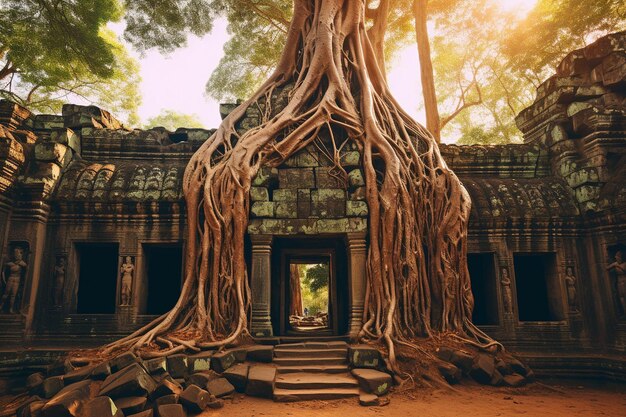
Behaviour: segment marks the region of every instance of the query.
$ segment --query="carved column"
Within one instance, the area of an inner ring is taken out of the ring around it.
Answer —
[[[252,303],[251,310],[251,333],[253,337],[265,337],[273,335],[270,313],[271,287],[271,263],[272,235],[250,235],[252,245],[251,292]]]
[[[348,249],[348,260],[350,284],[350,315],[349,334],[351,339],[356,339],[362,326],[366,280],[366,232],[358,233],[347,233]]]

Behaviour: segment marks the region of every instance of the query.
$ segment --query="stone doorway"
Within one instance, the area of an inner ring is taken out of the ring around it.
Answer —
[[[343,239],[306,239],[278,238],[275,243],[272,259],[272,299],[271,318],[274,334],[280,336],[326,336],[346,334],[348,329],[348,311],[349,299],[345,244]]]

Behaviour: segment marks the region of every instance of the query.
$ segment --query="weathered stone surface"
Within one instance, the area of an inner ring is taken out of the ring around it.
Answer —
[[[244,392],[247,384],[249,365],[247,364],[238,364],[233,366],[224,372],[223,375],[235,388],[239,392]]]
[[[288,158],[284,163],[284,167],[314,167],[318,166],[318,158],[317,153],[315,149],[311,147],[307,147]]]
[[[380,396],[386,394],[390,388],[392,383],[392,379],[390,375],[386,373],[372,369],[353,369],[352,374],[358,381],[361,389],[368,393],[372,393]]]
[[[225,378],[218,378],[208,382],[207,387],[208,392],[213,395],[219,398],[232,394],[235,390],[234,386]]]
[[[210,370],[210,366],[211,358],[214,352],[202,352],[197,354],[189,356],[188,359],[188,363],[189,373],[193,373],[202,371],[206,371]]]
[[[158,375],[167,372],[167,362],[166,358],[156,358],[143,361],[143,364],[146,370],[152,375]]]
[[[298,202],[275,202],[275,218],[298,218]]]
[[[164,378],[166,379],[161,380],[158,384],[154,390],[150,395],[153,400],[159,398],[163,396],[175,394],[177,395],[181,393],[183,389],[177,382],[168,378]]]
[[[171,404],[178,404],[179,402],[179,394],[169,394],[160,397],[153,401],[155,405],[158,409],[158,406],[162,405]]]
[[[276,202],[297,202],[298,198],[298,189],[278,189],[273,191],[272,200]]]
[[[196,413],[202,411],[207,408],[209,400],[209,393],[203,389],[195,385],[191,385],[186,388],[180,396],[179,400],[185,407],[188,411]]]
[[[213,409],[219,409],[224,407],[224,400],[211,395],[208,404],[208,408]]]
[[[147,402],[147,397],[125,397],[114,400],[115,405],[126,415],[138,413],[144,410],[146,406]]]
[[[60,396],[68,392],[77,390],[80,391],[88,397],[90,393],[91,381],[89,380],[84,380],[82,381],[76,382],[72,384],[67,385],[56,394],[56,396]]]
[[[112,373],[115,373],[138,361],[138,359],[135,354],[131,352],[128,352],[120,355],[113,359],[111,359],[109,363],[111,368]]]
[[[45,379],[42,384],[42,394],[44,398],[49,399],[58,393],[64,386],[63,377],[61,376],[54,376]]]
[[[224,351],[216,353],[212,356],[211,365],[212,369],[219,373],[223,373],[227,369],[237,362],[234,353],[231,351]]]
[[[103,396],[97,397],[89,401],[85,404],[83,413],[81,414],[85,417],[124,417],[124,413],[111,398]]]
[[[34,396],[35,397],[31,397],[27,403],[22,405],[17,411],[17,417],[37,417],[47,402],[38,397]]]
[[[380,352],[375,348],[371,346],[367,345],[354,345],[349,347],[349,360],[351,365],[356,368],[378,368],[382,363]]]
[[[186,417],[187,415],[185,411],[182,406],[183,405],[177,404],[168,404],[164,405],[161,405],[157,407],[159,417]]]
[[[342,189],[320,188],[311,191],[311,216],[319,217],[323,219],[329,217],[341,217],[345,216],[345,210],[346,192]]]
[[[507,375],[503,375],[503,381],[504,385],[512,387],[518,387],[524,385],[526,382],[526,378],[523,376],[519,374],[515,373]]]
[[[438,364],[438,369],[440,373],[448,383],[453,384],[459,383],[462,376],[461,370],[456,366],[450,363],[445,362]]]
[[[480,353],[475,356],[474,360],[470,374],[477,382],[484,384],[490,384],[493,376],[496,371],[495,366],[495,362],[493,356],[485,354]]]
[[[439,358],[443,360],[451,363],[462,370],[466,375],[471,371],[474,359],[474,357],[467,353],[460,350],[456,350],[446,347],[442,347],[437,349],[435,353]]]
[[[251,366],[248,375],[248,381],[246,389],[246,394],[252,396],[271,398],[273,393],[274,383],[276,373],[276,369],[268,366]]]
[[[357,151],[348,151],[341,154],[341,163],[343,167],[345,167],[358,166],[360,161],[360,153]]]
[[[378,406],[379,404],[379,398],[377,395],[373,394],[365,393],[361,393],[359,397],[359,404],[362,406]]]
[[[355,169],[351,171],[350,171],[348,175],[348,182],[351,187],[360,187],[365,185],[365,181],[364,181],[362,173],[360,169]]]
[[[355,201],[348,200],[346,203],[346,215],[350,217],[365,217],[369,214],[367,202],[363,201]]]
[[[72,158],[72,151],[66,146],[60,143],[48,142],[38,142],[35,146],[35,158],[37,161],[52,162],[62,167],[64,167],[68,165]]]
[[[91,378],[95,380],[102,380],[106,379],[110,374],[111,376],[111,369],[108,361],[99,364],[92,369],[91,374]]]
[[[321,167],[315,168],[315,172],[316,188],[345,188],[347,184],[346,178],[344,173],[333,167]]]
[[[247,347],[247,355],[246,359],[250,361],[262,362],[267,363],[272,362],[273,359],[274,347],[269,345],[258,345],[252,346]]]
[[[278,175],[278,171],[274,168],[266,167],[261,167],[258,171],[252,182],[252,186],[259,187],[265,187],[269,186],[273,182],[275,182]]]
[[[49,401],[42,409],[42,411],[39,417],[74,417],[78,416],[82,409],[84,404],[88,399],[88,393],[80,389],[75,389],[56,396]]]
[[[250,211],[251,216],[256,217],[261,217],[270,218],[274,217],[274,209],[275,203],[267,201],[257,201],[252,203]]]
[[[353,190],[353,191],[349,193],[349,200],[358,201],[365,200],[366,196],[366,188],[364,187],[358,187]]]
[[[203,371],[197,372],[189,376],[186,380],[187,385],[196,385],[204,389],[206,389],[208,382],[220,377],[219,374],[212,370]]]
[[[109,396],[114,398],[138,395],[136,396],[150,395],[156,389],[157,385],[153,378],[149,375],[141,365],[134,363],[120,372],[113,374],[106,379],[101,386],[99,395],[104,396]]]
[[[81,381],[91,376],[93,370],[96,366],[87,365],[76,369],[64,375],[64,380],[65,384],[72,384],[76,382]]]
[[[250,200],[253,201],[269,201],[269,192],[267,188],[263,187],[250,187]]]
[[[184,378],[188,373],[188,359],[187,355],[183,354],[177,354],[175,355],[171,355],[167,357],[167,369],[169,374],[174,378]]]
[[[154,413],[153,409],[149,409],[135,414],[125,416],[127,417],[154,417]]]
[[[282,189],[315,188],[314,172],[312,168],[289,168],[287,169],[279,169],[278,175],[279,183],[279,187]]]

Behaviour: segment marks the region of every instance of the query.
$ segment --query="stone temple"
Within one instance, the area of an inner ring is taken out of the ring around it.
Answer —
[[[473,204],[469,235],[469,267],[476,304],[472,319],[480,328],[523,358],[540,375],[593,375],[626,380],[626,33],[617,33],[567,55],[553,75],[538,88],[535,102],[515,118],[525,143],[493,146],[440,146],[445,159],[469,191]],[[180,128],[173,133],[162,129],[128,130],[108,112],[92,106],[64,105],[62,115],[36,115],[16,104],[4,100],[0,104],[0,256],[2,263],[0,330],[2,380],[10,381],[72,348],[94,346],[120,338],[169,309],[176,302],[181,286],[186,221],[181,183],[187,161],[212,131]],[[252,188],[246,253],[252,293],[251,333],[258,338],[296,338],[302,335],[291,320],[293,310],[290,265],[323,263],[328,271],[328,316],[309,335],[348,339],[359,330],[363,306],[368,217],[358,150],[347,147],[340,150],[345,173],[331,166],[323,138],[275,169],[261,168]],[[237,128],[246,130],[258,123],[259,113],[250,110]],[[285,100],[287,91],[283,89],[274,99]],[[220,110],[227,114],[232,105],[223,105]]]

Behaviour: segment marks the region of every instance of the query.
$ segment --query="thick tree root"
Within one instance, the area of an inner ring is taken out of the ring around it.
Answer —
[[[369,215],[369,246],[367,258],[367,283],[363,325],[359,337],[365,342],[384,343],[388,349],[389,368],[401,374],[396,357],[396,345],[409,346],[420,352],[420,338],[451,332],[462,342],[485,348],[502,347],[470,323],[473,301],[467,265],[467,229],[471,203],[467,192],[443,160],[433,137],[406,114],[391,96],[367,35],[364,23],[364,2],[341,0],[294,0],[294,16],[283,55],[274,73],[256,93],[231,113],[191,159],[185,173],[184,184],[188,225],[183,289],[174,308],[145,327],[106,347],[102,353],[109,354],[119,350],[135,350],[147,357],[181,351],[223,347],[247,336],[250,299],[244,252],[244,241],[249,215],[249,191],[252,180],[261,166],[276,167],[292,155],[323,136],[330,139],[329,155],[341,173],[340,152],[346,141],[354,143],[361,153]],[[261,124],[240,135],[235,126],[248,108],[263,103],[264,116]],[[286,107],[277,108],[272,97],[287,85],[292,87]]]

